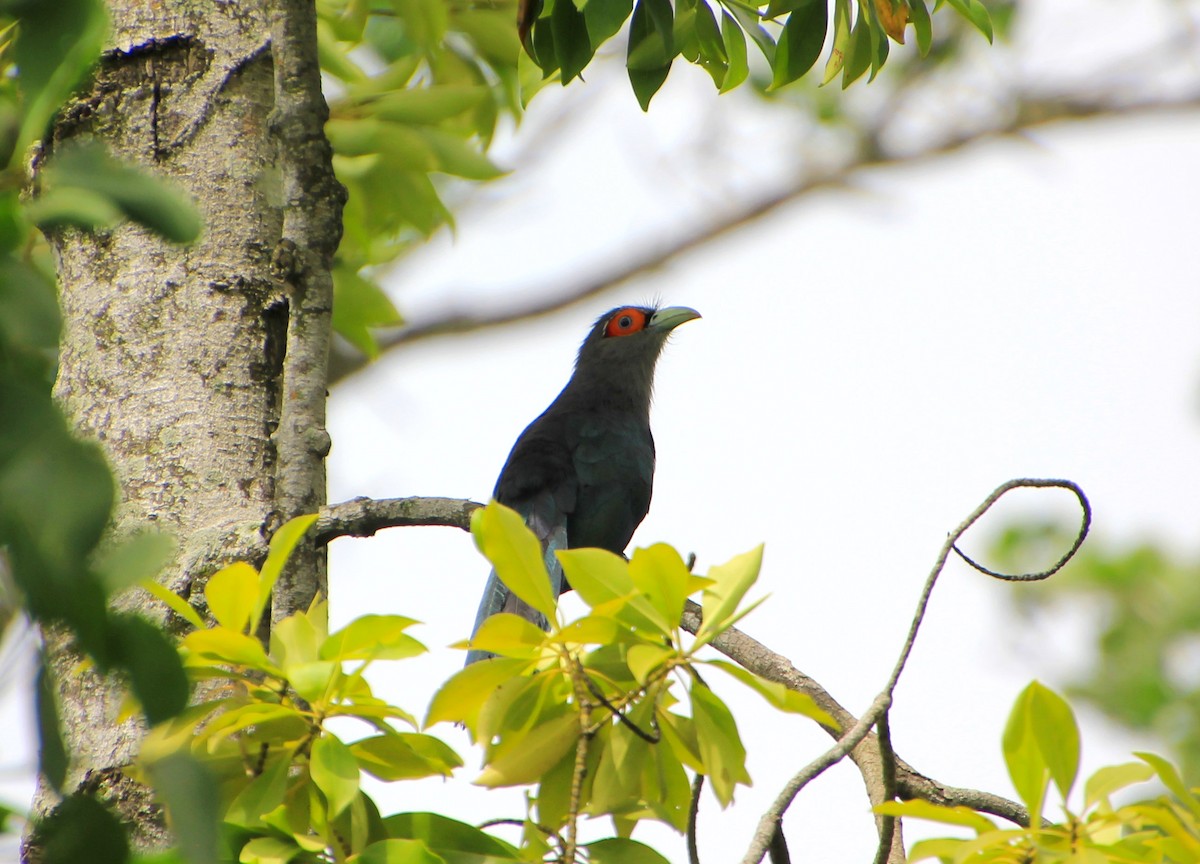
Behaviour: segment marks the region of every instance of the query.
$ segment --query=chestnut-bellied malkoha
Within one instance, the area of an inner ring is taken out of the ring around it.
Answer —
[[[693,308],[626,306],[607,312],[597,320],[579,350],[573,375],[558,397],[517,439],[500,474],[492,497],[519,512],[542,543],[555,595],[568,588],[553,552],[563,548],[599,547],[621,555],[649,509],[655,463],[655,447],[648,421],[655,365],[669,334],[676,326],[701,316]],[[473,632],[491,615],[503,611],[517,614],[545,628],[542,616],[509,592],[493,571],[487,583]],[[491,655],[473,649],[468,656],[468,664]]]

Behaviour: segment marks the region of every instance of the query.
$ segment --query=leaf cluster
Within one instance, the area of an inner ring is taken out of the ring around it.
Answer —
[[[746,752],[731,710],[703,678],[702,669],[720,670],[745,684],[782,710],[802,714],[833,727],[837,724],[808,698],[724,661],[700,656],[701,649],[758,605],[741,603],[759,575],[761,547],[712,569],[703,577],[691,573],[676,550],[663,544],[635,550],[630,561],[600,549],[574,549],[557,553],[566,579],[590,610],[581,618],[565,622],[560,614],[538,542],[515,511],[494,503],[473,513],[472,533],[506,587],[552,622],[547,633],[518,616],[502,612],[486,620],[470,642],[456,646],[492,652],[497,657],[471,665],[455,675],[435,694],[425,722],[461,722],[485,748],[485,767],[475,782],[488,787],[535,785],[525,842],[548,852],[561,849],[580,817],[611,817],[619,837],[628,837],[639,821],[652,818],[683,832],[692,796],[688,771],[704,775],[723,807],[732,802],[737,785],[751,782],[745,767]],[[702,592],[703,622],[694,639],[679,627],[686,597]]]
[[[948,864],[983,864],[987,862],[1066,862],[1182,864],[1200,857],[1200,790],[1188,789],[1171,762],[1151,753],[1135,753],[1140,761],[1101,768],[1085,781],[1083,808],[1074,813],[1067,802],[1079,777],[1080,734],[1072,709],[1057,693],[1034,681],[1018,697],[1004,730],[1003,751],[1010,778],[1030,814],[1030,827],[1001,829],[991,818],[964,807],[943,807],[924,801],[891,802],[878,806],[875,811],[894,816],[911,816],[971,830],[975,835],[969,839],[943,838],[920,841],[914,845],[909,860],[937,859]],[[1171,794],[1114,807],[1112,797],[1129,786],[1156,778]],[[1043,821],[1050,787],[1058,793],[1061,821]]]
[[[678,56],[708,72],[721,93],[743,84],[750,72],[746,40],[752,41],[770,69],[770,89],[782,88],[807,74],[824,51],[830,26],[830,3],[825,0],[768,0],[762,3],[739,0],[591,0],[532,0],[525,46],[547,77],[556,74],[564,84],[581,75],[602,43],[615,35],[628,18],[629,24],[626,54],[627,76],[644,111],[665,80]],[[944,4],[936,0],[931,9],[925,0],[833,0],[833,27],[821,83],[828,84],[840,75],[843,89],[868,72],[873,80],[888,58],[890,42],[904,44],[907,29],[911,24],[921,56],[928,54],[933,43],[931,14]],[[944,0],[946,4],[985,35],[989,42],[993,37],[993,24],[987,7],[978,0]]]

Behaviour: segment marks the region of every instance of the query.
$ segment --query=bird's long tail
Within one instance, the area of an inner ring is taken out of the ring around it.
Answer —
[[[502,612],[517,614],[545,630],[549,627],[544,616],[512,593],[492,569],[487,581],[472,631],[472,637],[477,633],[485,620],[492,615]],[[527,523],[541,542],[544,551],[546,567],[550,577],[552,591],[555,597],[561,594],[564,583],[562,568],[554,552],[567,548],[566,526],[560,521],[553,525],[533,516],[526,515]],[[472,649],[468,653],[465,665],[496,656],[489,652]]]

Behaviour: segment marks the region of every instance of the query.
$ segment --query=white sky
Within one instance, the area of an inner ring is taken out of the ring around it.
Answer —
[[[1125,542],[1151,536],[1194,551],[1199,488],[1200,250],[1195,213],[1200,116],[1045,128],[1021,142],[995,141],[922,167],[904,166],[863,176],[857,189],[816,195],[604,299],[533,324],[408,348],[337,388],[331,402],[330,498],[444,495],[485,500],[513,440],[563,386],[588,323],[607,307],[651,298],[696,307],[705,317],[678,330],[659,365],[653,422],[659,455],[654,501],[633,545],[664,541],[697,554],[700,571],[765,540],[767,552],[758,592],[772,595],[743,628],[792,660],[857,715],[882,685],[900,647],[920,586],[947,531],[999,483],[1014,476],[1065,476],[1079,481],[1092,498],[1096,535]],[[398,273],[394,283],[401,306],[417,313],[451,303],[496,305],[652,242],[674,220],[699,218],[765,179],[789,156],[771,151],[784,134],[769,113],[715,97],[704,74],[678,68],[645,116],[618,75],[598,69],[581,85],[537,97],[527,127],[566,104],[572,115],[594,110],[558,151],[532,150],[535,167],[492,185],[459,221],[456,240],[442,235]],[[1034,649],[1016,639],[1004,601],[1009,589],[952,563],[940,584],[892,712],[897,751],[920,771],[947,783],[1011,795],[998,743],[1010,704],[1022,686],[1082,661],[1077,620],[1063,621]],[[420,715],[437,683],[460,666],[461,654],[441,647],[468,634],[487,569],[466,535],[453,529],[394,529],[369,540],[340,540],[332,546],[333,625],[370,611],[406,614],[426,622],[415,632],[433,651],[376,677],[378,692]],[[777,716],[732,685],[721,689],[734,703],[755,784],[722,814],[709,796],[702,805],[701,856],[708,862],[741,858],[756,819],[786,779],[830,743],[806,721]],[[862,861],[874,851],[874,833],[857,771],[839,765],[803,791],[784,822],[789,838],[807,861]],[[459,778],[376,789],[383,811],[433,809],[468,821],[522,813],[519,795],[469,786],[478,759],[455,729],[436,728],[468,761]],[[1144,745],[1085,717],[1085,771],[1116,761]],[[1077,60],[1040,31],[1024,69],[1063,69]],[[676,862],[685,860],[682,841],[665,831],[638,832]],[[1106,27],[1087,17],[1098,40],[1131,30],[1103,0]],[[19,701],[0,704],[2,728],[28,727]],[[8,801],[25,799],[29,774],[18,771],[0,790]],[[0,766],[32,760],[5,735]],[[1007,513],[1044,511],[1045,495],[1023,499]]]
[[[1154,536],[1194,550],[1200,458],[1197,417],[1200,299],[1194,206],[1200,119],[1163,118],[1040,129],[1025,142],[995,141],[925,166],[871,172],[854,191],[823,192],[610,296],[538,323],[410,348],[337,389],[332,402],[331,498],[433,494],[485,499],[513,440],[561,389],[589,321],[611,306],[654,298],[698,308],[705,317],[678,330],[659,365],[653,425],[660,455],[654,501],[633,545],[664,541],[698,554],[700,570],[765,540],[767,552],[759,589],[773,596],[744,625],[859,714],[887,678],[926,574],[946,533],[999,483],[1015,476],[1063,476],[1078,480],[1093,499],[1096,535],[1122,541]],[[597,69],[587,85],[537,97],[529,122],[573,98],[590,115],[558,150],[532,148],[536,170],[498,182],[460,219],[456,240],[441,237],[396,276],[397,297],[411,311],[477,304],[491,308],[650,243],[668,227],[721,207],[782,164],[771,146],[787,132],[766,113],[715,99],[705,76],[674,73],[646,117],[617,77]],[[1015,638],[1005,604],[1008,588],[951,563],[935,597],[891,716],[896,747],[913,766],[940,781],[1012,795],[1000,754],[1000,734],[1013,698],[1027,682],[1082,662],[1078,621],[1058,622],[1035,652]],[[333,618],[387,609],[421,618],[432,653],[379,682],[388,695],[415,710],[461,661],[439,647],[467,634],[487,568],[466,535],[450,529],[405,529],[333,545]],[[804,721],[774,716],[752,697],[733,696],[755,783],[723,814],[709,797],[702,806],[701,856],[710,861],[740,859],[756,819],[786,779],[829,742]],[[874,849],[873,829],[856,769],[843,765],[807,787],[784,820],[787,834],[808,861],[864,860]],[[434,809],[469,820],[521,814],[520,796],[469,787],[479,757],[466,749],[464,778],[379,793],[385,810]],[[1084,767],[1090,771],[1146,744],[1087,723]],[[1021,498],[1006,513],[1076,512],[1069,497]],[[665,831],[642,833],[672,860],[686,860],[682,841]]]

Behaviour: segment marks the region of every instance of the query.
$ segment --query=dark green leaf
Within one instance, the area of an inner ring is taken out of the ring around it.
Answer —
[[[170,827],[185,860],[191,864],[215,864],[218,860],[218,828],[220,821],[220,801],[216,781],[207,767],[188,753],[177,752],[148,765],[148,774],[157,794],[164,801],[170,817]]]
[[[633,8],[633,0],[588,0],[583,11],[590,41],[594,49],[616,33],[629,17]]]
[[[114,654],[117,660],[128,672],[132,691],[139,701],[151,726],[176,715],[186,707],[190,688],[175,646],[159,628],[142,618],[131,615],[114,616],[110,620],[110,631],[116,644]]]
[[[572,0],[557,0],[551,13],[550,25],[553,32],[557,63],[561,71],[561,81],[565,85],[578,75],[586,67],[594,52],[589,36],[583,13],[578,10]]]
[[[66,799],[44,820],[35,827],[35,837],[44,843],[40,864],[78,864],[83,861],[92,864],[125,864],[129,856],[129,847],[124,828],[113,814],[93,798],[78,793]]]
[[[741,84],[748,77],[748,59],[744,33],[733,17],[727,12],[723,12],[721,26],[722,39],[729,64],[728,71],[723,82],[720,87],[720,93],[728,92]]]
[[[10,380],[22,379],[45,382],[47,393],[56,369],[60,317],[54,285],[34,269],[7,256],[0,258],[0,373]],[[17,421],[10,413],[6,420]]]
[[[423,842],[416,840],[391,839],[369,844],[355,860],[359,864],[447,864],[446,860],[430,851]]]
[[[731,13],[744,32],[756,43],[769,64],[773,66],[776,47],[774,39],[761,25],[761,19],[755,12],[737,3],[732,3],[724,7],[727,13]]]
[[[202,224],[198,210],[185,196],[171,188],[161,179],[113,159],[101,143],[86,139],[63,146],[53,157],[41,177],[46,190],[57,190],[61,193],[74,189],[82,189],[105,197],[128,218],[156,232],[174,243],[190,243],[199,236]]]
[[[847,88],[870,67],[874,56],[871,47],[871,28],[867,19],[860,15],[851,32],[843,70],[842,87]]]
[[[56,690],[51,671],[47,664],[47,658],[43,652],[40,658],[36,683],[36,710],[38,725],[39,749],[39,769],[42,775],[55,791],[61,791],[68,765],[68,757],[62,737],[59,721]]]
[[[21,158],[26,145],[43,136],[52,117],[98,58],[108,31],[107,19],[103,4],[94,0],[58,0],[54,2],[32,2],[7,3],[7,12],[19,17],[20,27],[14,58],[20,73],[17,80],[23,95],[25,113],[14,158]]]
[[[145,531],[103,550],[94,563],[95,572],[100,577],[109,593],[116,593],[142,581],[155,578],[175,555],[177,548],[176,539],[171,535],[163,532]]]

